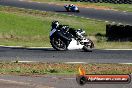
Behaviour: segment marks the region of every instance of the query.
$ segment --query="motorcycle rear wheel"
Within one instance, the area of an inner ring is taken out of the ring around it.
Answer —
[[[67,50],[67,46],[65,42],[63,42],[65,41],[60,38],[52,38],[50,42],[53,48],[59,51],[63,51]]]

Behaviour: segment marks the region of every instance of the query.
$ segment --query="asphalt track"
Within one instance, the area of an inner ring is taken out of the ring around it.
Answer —
[[[122,12],[118,11],[104,10],[100,10],[89,8],[79,8],[81,12],[79,13],[66,12],[64,7],[62,6],[55,5],[51,4],[38,3],[34,2],[26,2],[29,0],[22,1],[24,0],[19,1],[21,0],[0,0],[0,5],[11,6],[23,8],[30,9],[32,9],[44,11],[50,11],[58,13],[62,13],[70,15],[80,16],[83,17],[96,19],[108,21],[112,21],[120,23],[131,24],[132,24],[132,13],[130,12]]]
[[[132,63],[132,50],[100,50],[96,49],[92,51],[94,52],[85,52],[81,50],[64,51],[55,51],[54,49],[50,48],[25,48],[9,47],[0,47],[0,60],[15,61],[15,60],[24,61],[35,61],[52,62],[79,62],[96,63]]]
[[[0,88],[132,88],[132,82],[128,84],[126,83],[122,84],[124,83],[114,84],[115,83],[111,84],[86,84],[83,86],[78,85],[76,81],[76,76],[62,76],[52,75],[46,76],[48,75],[40,76],[11,76],[13,75],[5,76],[4,75],[2,76],[1,74],[0,79]]]
[[[99,63],[131,63],[132,61],[132,51],[130,50],[95,50],[92,52],[84,52],[79,50],[75,51],[66,51],[62,52],[56,51],[52,49],[44,48],[36,49],[32,48],[28,49],[26,48],[15,48],[4,47],[0,47],[0,60],[13,60],[32,61],[36,61],[55,62],[81,62],[94,63],[92,62]],[[119,21],[123,22],[130,23],[132,22],[132,13],[126,13],[114,11],[110,11],[98,10],[92,9],[80,8],[81,12],[79,13],[71,13],[65,12],[65,9],[60,6],[55,5],[51,5],[42,3],[31,2],[15,0],[0,0],[0,4],[2,5],[13,6],[23,8],[33,9],[47,11],[51,11],[61,13],[69,14],[73,14],[79,16],[95,18],[109,20]]]

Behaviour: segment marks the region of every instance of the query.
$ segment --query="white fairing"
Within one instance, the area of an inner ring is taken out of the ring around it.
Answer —
[[[56,33],[56,29],[54,29],[50,32],[50,36],[52,36],[55,31]]]
[[[70,50],[78,49],[82,49],[83,47],[83,45],[79,44],[81,43],[77,44],[77,41],[74,39],[73,38],[69,45],[67,49]]]
[[[80,42],[89,42],[89,40],[85,38]]]
[[[74,10],[78,10],[78,7],[75,7]]]

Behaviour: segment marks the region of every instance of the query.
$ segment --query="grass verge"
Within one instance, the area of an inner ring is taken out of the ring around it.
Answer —
[[[96,48],[132,48],[132,42],[107,42],[107,41],[106,37],[98,36],[95,35],[99,33],[105,35],[105,27],[106,23],[102,21],[99,21],[91,19],[87,19],[79,17],[63,15],[64,14],[58,14],[51,12],[44,12],[35,10],[19,9],[21,8],[10,7],[0,6],[0,45],[12,46],[16,46],[33,47],[50,47],[49,38],[50,27],[51,23],[53,20],[57,20],[61,22],[60,23],[68,25],[71,27],[76,28],[80,28],[84,29],[90,38],[91,39],[94,41]]]
[[[0,62],[0,74],[5,74],[5,75],[9,74],[18,75],[36,75],[53,74],[63,74],[72,75],[80,73],[78,72],[78,68],[81,66],[85,69],[87,74],[131,74],[132,72],[132,65],[124,64],[73,64],[57,63],[44,63],[40,62],[28,63],[21,63],[18,61],[16,62]]]
[[[48,3],[57,4],[63,5],[67,4],[71,4],[71,3],[81,7],[85,7],[99,9],[113,10],[123,11],[132,12],[132,5],[130,4],[119,4],[105,3],[96,3],[82,2],[73,2],[66,0],[68,1],[62,0],[30,0],[32,1],[36,1]]]

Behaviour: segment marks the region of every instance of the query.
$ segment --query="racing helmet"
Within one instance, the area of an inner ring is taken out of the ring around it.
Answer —
[[[53,27],[51,28],[58,28],[59,26],[59,22],[57,21],[53,21],[51,26]]]
[[[71,4],[69,6],[71,7],[75,5]]]
[[[72,4],[72,7],[76,5]]]

